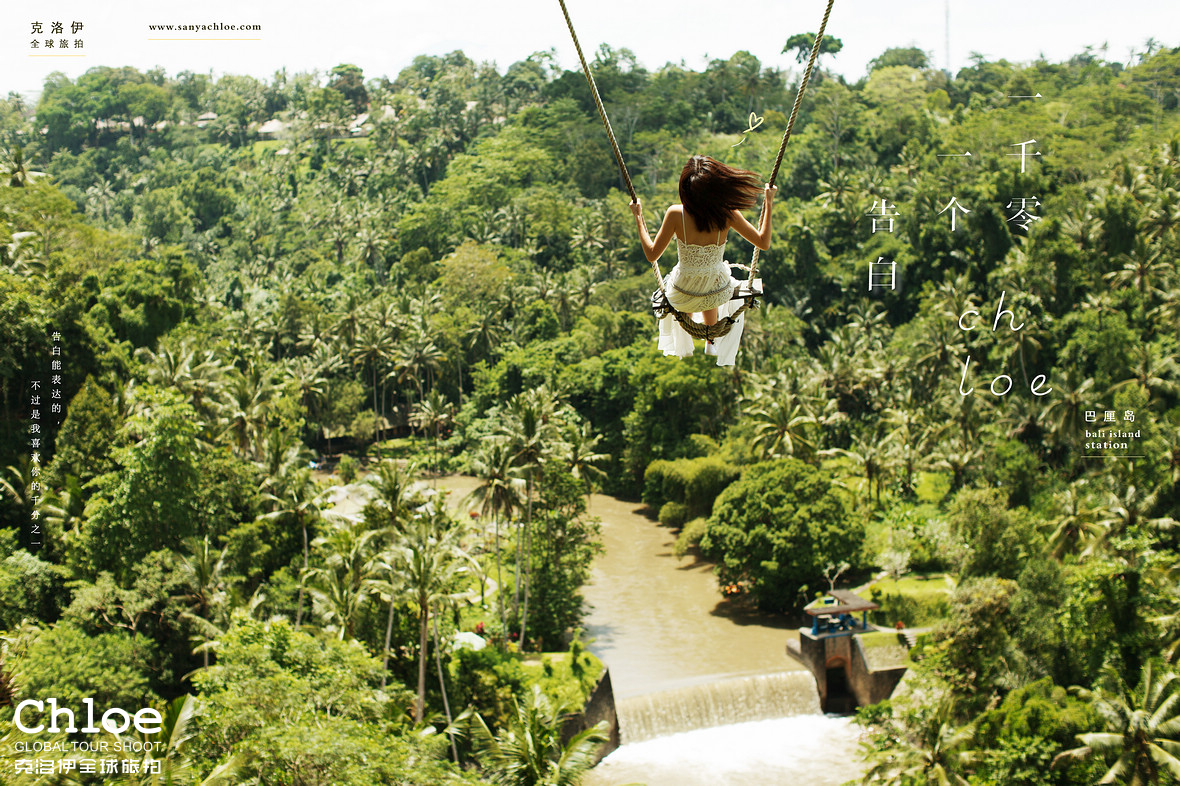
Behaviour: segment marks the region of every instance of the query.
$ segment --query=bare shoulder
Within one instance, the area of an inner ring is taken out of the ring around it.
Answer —
[[[673,204],[668,207],[665,214],[665,220],[670,222],[674,237],[681,238],[681,228],[683,224],[683,216],[684,212],[682,204]]]

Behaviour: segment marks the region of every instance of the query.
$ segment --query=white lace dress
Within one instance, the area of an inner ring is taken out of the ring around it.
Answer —
[[[725,246],[720,232],[717,243],[705,245],[690,244],[677,237],[678,262],[664,280],[664,288],[670,304],[681,313],[697,312],[693,317],[696,322],[704,322],[700,312],[713,308],[718,308],[718,319],[724,319],[741,306],[741,301],[731,301],[732,292],[740,283],[730,274],[730,267],[724,259]],[[685,357],[692,356],[694,349],[693,339],[670,314],[659,319],[659,347],[664,354]],[[714,340],[714,346],[705,348],[708,354],[717,354],[717,365],[733,365],[744,328],[744,314],[739,316],[727,335]]]

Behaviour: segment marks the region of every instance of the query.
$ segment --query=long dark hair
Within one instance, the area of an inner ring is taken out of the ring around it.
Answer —
[[[760,178],[753,172],[729,166],[708,156],[694,155],[689,160],[682,171],[679,183],[679,196],[684,209],[692,218],[700,231],[705,232],[719,230],[727,224],[733,210],[747,210],[757,205],[757,199],[762,190]]]

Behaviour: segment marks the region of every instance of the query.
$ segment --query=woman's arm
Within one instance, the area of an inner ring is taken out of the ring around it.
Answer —
[[[778,188],[768,185],[764,189],[764,208],[761,215],[760,227],[756,229],[739,211],[735,210],[730,221],[730,226],[744,238],[761,250],[765,250],[769,248],[771,238],[773,197]]]
[[[669,207],[665,214],[663,221],[654,240],[650,237],[643,215],[641,202],[637,201],[630,204],[631,209],[636,219],[638,228],[641,245],[648,262],[655,262],[662,254],[674,236],[674,223],[671,219],[674,207]]]

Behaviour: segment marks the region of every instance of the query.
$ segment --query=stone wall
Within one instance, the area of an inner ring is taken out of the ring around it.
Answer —
[[[851,688],[859,706],[878,703],[890,697],[894,689],[906,671],[906,666],[896,666],[885,668],[875,668],[866,654],[866,650],[860,637],[853,636],[852,657],[849,672]]]
[[[827,683],[827,668],[843,665],[850,692],[858,706],[876,703],[888,698],[906,670],[905,667],[875,668],[867,657],[858,635],[813,635],[809,628],[800,628],[799,651],[789,648],[789,652],[807,668],[815,678],[821,706],[824,711],[842,711],[829,703],[829,687]]]
[[[620,735],[614,698],[609,669],[605,669],[581,712],[567,717],[563,721],[561,738],[564,746],[575,736],[585,730],[593,727],[601,721],[605,721],[607,725],[607,740],[596,753],[593,760],[595,764],[607,755],[618,748],[620,744]]]

